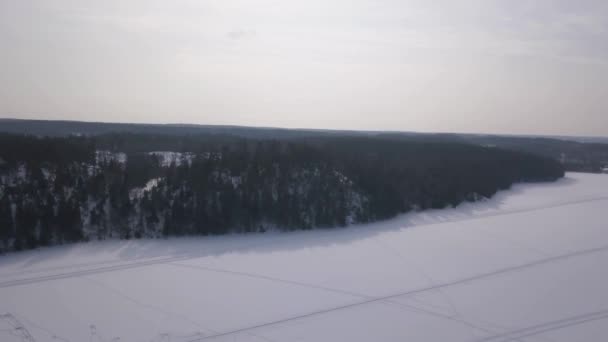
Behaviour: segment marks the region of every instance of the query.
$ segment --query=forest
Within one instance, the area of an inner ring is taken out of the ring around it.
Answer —
[[[555,181],[564,175],[564,167],[556,160],[526,153],[464,143],[426,140],[408,140],[366,136],[338,136],[309,134],[287,139],[248,138],[224,134],[202,134],[178,135],[147,133],[110,133],[91,136],[46,137],[3,133],[0,137],[0,251],[22,250],[63,243],[112,238],[130,239],[190,235],[216,235],[229,233],[326,228],[380,220],[411,211],[455,206],[463,202],[488,198],[518,182]]]
[[[0,119],[0,132],[16,134],[29,134],[39,136],[66,137],[74,135],[91,136],[110,136],[114,133],[133,133],[161,138],[161,141],[168,142],[166,136],[182,136],[182,137],[227,135],[249,139],[265,140],[296,140],[311,137],[375,137],[395,140],[462,143],[487,147],[496,147],[502,149],[533,154],[559,161],[566,171],[596,173],[601,173],[608,168],[608,138],[604,137],[525,136],[480,134],[407,132],[387,131],[359,131],[316,129],[294,129],[262,127],[180,124],[145,124],[38,120]]]

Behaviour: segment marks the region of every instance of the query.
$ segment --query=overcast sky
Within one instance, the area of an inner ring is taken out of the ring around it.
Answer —
[[[528,134],[608,135],[608,1],[604,0],[495,0],[163,0],[0,0],[0,117],[132,122],[188,123],[373,130],[476,132]]]

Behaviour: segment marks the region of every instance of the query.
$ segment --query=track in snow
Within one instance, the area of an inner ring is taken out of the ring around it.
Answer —
[[[187,342],[201,341],[243,333],[253,330],[310,317],[347,309],[372,303],[380,302],[399,297],[406,296],[449,287],[470,282],[488,278],[538,266],[572,258],[596,253],[600,253],[608,251],[608,246],[601,247],[579,251],[539,260],[527,263],[477,275],[449,282],[446,282],[430,286],[370,299],[358,302],[317,311],[256,325],[194,339]]]
[[[543,333],[561,329],[572,326],[579,325],[598,320],[608,319],[608,309],[578,315],[539,324],[532,326],[514,330],[504,333],[490,336],[478,340],[475,342],[485,342],[496,341],[501,339],[506,342],[516,340],[527,337],[538,335]]]

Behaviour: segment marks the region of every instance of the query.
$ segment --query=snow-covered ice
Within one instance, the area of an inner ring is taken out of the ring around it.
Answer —
[[[0,341],[111,341],[119,337],[121,341],[557,341],[605,341],[608,336],[608,276],[604,270],[608,262],[608,175],[571,174],[556,183],[518,185],[486,201],[445,209],[403,215],[389,221],[341,229],[158,240],[92,242],[0,256]]]

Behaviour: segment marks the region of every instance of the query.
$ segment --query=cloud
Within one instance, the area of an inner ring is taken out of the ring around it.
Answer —
[[[0,66],[0,109],[0,116],[4,113],[58,113],[56,117],[88,119],[166,121],[170,112],[177,121],[321,127],[426,130],[465,130],[484,131],[606,134],[608,99],[604,94],[608,81],[608,0],[537,0],[528,2],[507,0],[306,0],[177,0],[173,1],[151,0],[38,0],[0,1],[0,40],[5,44]]]
[[[248,39],[253,37],[257,34],[255,30],[237,29],[235,30],[229,31],[226,35],[228,36],[227,37],[233,40],[237,40]]]

